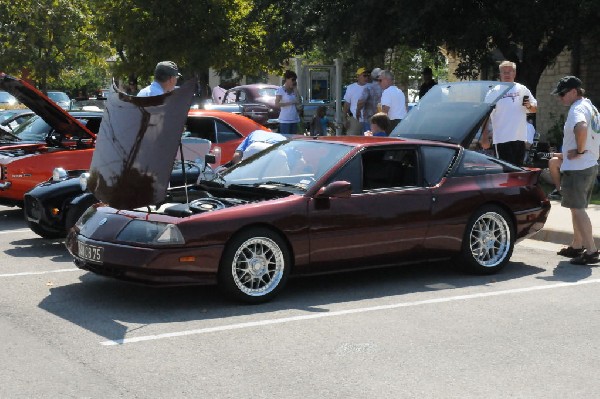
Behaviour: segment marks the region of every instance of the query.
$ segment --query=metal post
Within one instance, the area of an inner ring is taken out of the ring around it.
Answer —
[[[335,91],[334,95],[335,105],[335,113],[336,131],[336,135],[338,136],[342,135],[343,130],[342,127],[342,103],[341,105],[342,97],[342,60],[338,58],[334,59],[335,69]]]

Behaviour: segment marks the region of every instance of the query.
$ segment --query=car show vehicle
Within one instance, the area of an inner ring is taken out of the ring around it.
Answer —
[[[410,112],[394,133],[398,137],[306,137],[283,141],[196,185],[166,194],[164,186],[171,168],[156,163],[151,152],[158,146],[169,148],[164,154],[175,153],[176,138],[132,129],[130,139],[119,139],[119,144],[154,137],[138,147],[136,157],[118,158],[108,136],[98,138],[107,142],[97,148],[87,184],[102,203],[89,207],[68,234],[66,244],[78,267],[107,277],[149,284],[217,284],[229,296],[252,304],[267,301],[282,291],[289,276],[326,273],[444,259],[451,259],[470,272],[488,274],[498,272],[509,262],[515,243],[541,230],[551,206],[539,184],[540,170],[522,168],[465,148],[502,95],[512,87],[512,83],[476,82],[440,84]],[[497,98],[485,103],[486,93],[498,84]]]
[[[246,117],[270,128],[278,126],[277,118],[279,118],[280,108],[275,105],[275,97],[278,86],[266,84],[259,83],[255,84],[241,85],[227,90],[223,96],[220,104],[214,104],[210,103],[204,104],[204,109],[209,110],[218,110],[238,114]]]
[[[10,93],[37,114],[17,127],[7,138],[6,134],[0,143],[0,204],[8,206],[22,205],[23,195],[37,184],[50,178],[54,167],[59,166],[71,170],[81,170],[89,167],[102,113],[92,112],[68,113],[34,87],[21,80],[5,74],[0,74],[0,88]]]

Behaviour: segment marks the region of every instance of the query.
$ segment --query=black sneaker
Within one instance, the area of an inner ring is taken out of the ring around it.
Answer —
[[[548,194],[548,198],[550,199],[557,200],[561,200],[562,198],[562,196],[560,190],[555,189],[550,193]]]
[[[582,254],[585,250],[583,247],[578,249],[568,246],[569,247],[564,247],[560,249],[557,253],[558,255],[570,258],[575,258]]]
[[[600,259],[599,251],[598,250],[593,253],[589,253],[586,251],[582,253],[578,256],[570,260],[570,263],[576,265],[584,265],[598,263]]]

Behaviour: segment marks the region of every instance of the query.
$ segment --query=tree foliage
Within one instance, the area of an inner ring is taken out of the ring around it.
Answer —
[[[50,87],[70,89],[91,80],[101,84],[105,67],[104,58],[110,54],[108,46],[97,37],[95,28],[91,23],[91,11],[86,0],[3,0],[0,4],[0,70],[25,77],[33,81],[43,90]]]

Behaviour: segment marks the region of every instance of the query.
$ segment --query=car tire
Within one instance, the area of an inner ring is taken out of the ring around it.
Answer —
[[[497,206],[490,205],[478,209],[471,217],[466,228],[462,246],[461,255],[458,260],[460,267],[466,271],[478,274],[493,274],[502,269],[509,261],[514,248],[514,230],[513,221],[504,210]]]
[[[36,223],[30,222],[26,222],[28,223],[28,227],[35,233],[41,237],[50,239],[63,238],[65,237],[65,234],[59,231],[51,230],[46,229],[40,225]]]
[[[280,235],[271,230],[264,228],[254,228],[242,232],[233,237],[225,249],[220,264],[218,276],[219,287],[231,298],[249,303],[262,303],[270,300],[278,294],[286,283],[291,267],[291,256],[287,245]]]

